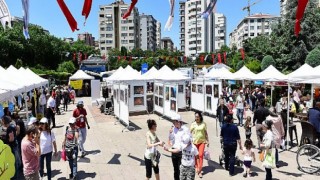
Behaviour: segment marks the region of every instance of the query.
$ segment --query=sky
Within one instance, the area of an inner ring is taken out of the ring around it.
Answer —
[[[69,8],[69,9],[78,23],[79,31],[72,32],[67,22],[67,21],[58,5],[56,0],[30,0],[29,3],[30,23],[39,25],[50,32],[53,35],[60,38],[67,37],[71,37],[76,38],[78,33],[88,32],[93,34],[96,39],[99,39],[98,15],[99,11],[99,5],[106,5],[115,1],[113,0],[93,0],[92,9],[85,26],[83,25],[84,21],[84,17],[81,14],[84,0],[65,0],[65,2]],[[162,30],[162,37],[171,37],[175,44],[179,48],[179,0],[175,1],[175,12],[174,22],[171,31],[164,31],[164,27],[170,12],[169,0],[139,0],[136,6],[140,13],[151,15],[157,20],[161,22]],[[218,0],[216,7],[217,13],[221,13],[225,15],[227,19],[227,45],[229,35],[243,18],[248,15],[248,12],[241,9],[248,5],[248,0]],[[251,0],[251,2],[260,1],[251,8],[251,14],[256,13],[267,13],[273,15],[280,15],[280,0]],[[5,0],[12,16],[22,17],[22,5],[21,0]],[[131,0],[125,0],[125,2],[129,4]]]

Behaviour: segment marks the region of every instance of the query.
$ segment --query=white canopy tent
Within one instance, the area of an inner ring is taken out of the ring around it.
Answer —
[[[269,81],[273,82],[282,81],[286,81],[288,80],[288,76],[283,74],[274,67],[274,66],[271,65],[263,71],[258,74],[252,78],[252,80]]]
[[[223,67],[221,68],[215,69],[211,69],[211,71],[204,76],[205,78],[216,79],[234,79],[234,74],[230,72],[227,68]]]
[[[288,75],[288,81],[293,83],[296,82],[302,82],[306,79],[314,78],[319,77],[320,79],[320,75],[315,72],[314,68],[307,64],[305,64],[293,72],[289,74]]]
[[[81,70],[79,70],[68,79],[70,80],[91,80],[95,79],[94,77],[87,74],[83,71]]]
[[[22,87],[24,88],[24,92],[27,92],[35,88],[36,88],[37,85],[36,84],[32,82],[32,78],[28,76],[22,75],[17,69],[12,66],[10,66],[6,71],[1,73],[0,80],[2,80],[6,81],[11,82],[14,84],[19,85],[20,89]]]
[[[111,81],[117,80],[117,78],[121,76],[121,75],[124,70],[122,67],[119,67],[112,75],[105,79],[105,81],[108,81],[106,82]]]
[[[255,74],[249,70],[246,66],[243,66],[241,69],[234,73],[233,74],[234,77],[233,80],[250,80],[252,79],[257,75]]]
[[[0,102],[1,102],[5,101],[9,99],[11,95],[10,91],[0,89]]]

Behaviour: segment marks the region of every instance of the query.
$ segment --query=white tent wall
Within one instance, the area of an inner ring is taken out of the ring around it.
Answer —
[[[164,87],[163,83],[159,82],[155,82],[154,85],[154,99],[153,97],[154,105],[154,111],[155,111],[161,114],[164,114],[164,107],[166,106],[170,106],[170,101],[166,101],[165,97],[164,96],[166,88],[167,87],[169,88],[169,86],[165,86]],[[162,98],[162,107],[159,103],[159,98]],[[162,94],[159,93],[159,89],[161,90],[162,88]],[[170,94],[169,95],[170,97]]]
[[[126,83],[130,86],[129,91],[129,112],[137,112],[146,111],[147,109],[147,88],[146,83],[147,82],[139,80],[141,81],[126,81]]]
[[[95,104],[96,104],[96,100],[100,98],[101,96],[100,92],[101,90],[101,85],[100,80],[91,80],[91,99],[92,105]]]
[[[128,97],[128,85],[124,84],[120,84],[119,99],[119,104],[120,108],[119,119],[124,122],[128,127],[129,125],[129,114]]]
[[[218,104],[219,98],[222,91],[222,82],[220,81],[215,81],[211,80],[209,81],[205,81],[204,89],[205,99],[205,112],[209,114],[216,115],[216,111]]]
[[[114,104],[114,113],[116,117],[119,117],[120,115],[120,111],[119,96],[119,84],[113,84],[113,94],[114,102],[113,100]]]
[[[203,86],[204,82],[203,80],[193,80],[195,81],[191,81],[191,108],[196,110],[204,112],[205,110],[204,103],[204,90]]]
[[[181,109],[185,109],[187,105],[186,100],[186,83],[184,82],[179,82],[178,85],[178,93],[177,91],[178,97],[178,108]]]

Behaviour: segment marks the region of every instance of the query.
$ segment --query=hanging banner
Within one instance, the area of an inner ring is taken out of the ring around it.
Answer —
[[[228,80],[228,84],[233,85],[237,84],[236,83],[236,81],[234,80]]]
[[[147,72],[148,70],[148,64],[147,63],[143,63],[141,66],[141,74],[143,74]]]
[[[4,115],[4,109],[2,105],[0,103],[0,117],[1,119]]]
[[[262,81],[254,81],[254,84],[257,85],[263,85],[265,83]]]
[[[14,104],[11,102],[9,102],[8,105],[8,109],[11,113],[14,112]]]
[[[70,81],[70,86],[74,88],[75,89],[80,90],[78,89],[82,89],[83,84],[83,80],[72,80],[74,81]]]

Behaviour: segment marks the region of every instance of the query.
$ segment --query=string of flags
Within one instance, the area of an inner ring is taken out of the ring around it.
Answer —
[[[301,28],[300,23],[303,17],[308,1],[309,0],[298,0],[298,5],[296,13],[295,31],[295,35],[298,36],[298,35],[301,30]]]

